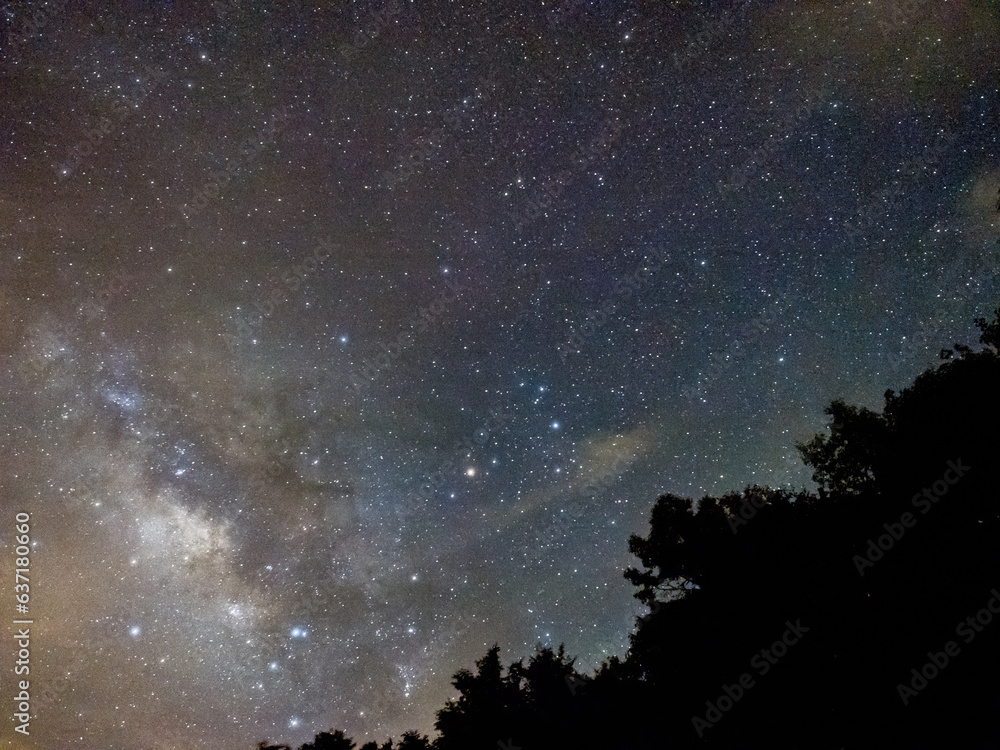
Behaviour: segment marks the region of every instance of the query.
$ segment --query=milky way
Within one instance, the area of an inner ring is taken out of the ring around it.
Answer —
[[[624,578],[629,533],[645,531],[652,502],[665,491],[695,498],[756,484],[810,486],[794,446],[824,427],[823,407],[836,397],[875,408],[955,341],[975,342],[974,317],[990,315],[998,300],[998,8],[991,2],[504,2],[217,3],[125,2],[104,13],[71,3],[8,4],[0,16],[0,349],[3,390],[0,539],[12,550],[15,512],[31,512],[34,718],[27,738],[5,717],[0,736],[19,748],[251,748],[264,737],[296,745],[333,726],[361,741],[432,729],[435,711],[455,694],[449,678],[498,643],[507,662],[564,642],[583,671],[624,652],[640,606]],[[3,656],[4,697],[13,686],[13,657]],[[13,580],[13,554],[4,553],[4,580]]]

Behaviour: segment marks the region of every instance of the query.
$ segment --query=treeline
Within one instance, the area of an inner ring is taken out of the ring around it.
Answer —
[[[651,612],[638,620],[626,657],[609,659],[592,675],[579,674],[563,650],[539,649],[532,658],[503,667],[496,645],[477,662],[475,672],[461,670],[452,679],[459,695],[438,711],[435,739],[408,732],[396,743],[361,745],[361,750],[446,750],[676,748],[1000,748],[1000,420],[1000,308],[992,321],[977,319],[981,347],[942,349],[940,365],[925,372],[902,392],[886,391],[882,413],[836,401],[827,408],[830,430],[797,447],[819,488],[814,494],[759,487],[695,501],[667,494],[652,509],[648,535],[631,537],[628,548],[642,563],[624,573]],[[300,750],[352,750],[356,745],[339,731],[321,734]]]

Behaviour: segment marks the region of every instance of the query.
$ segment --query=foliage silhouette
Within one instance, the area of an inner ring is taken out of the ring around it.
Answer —
[[[397,746],[397,750],[430,750],[431,746],[429,739],[426,735],[422,735],[415,731],[407,731],[402,734],[399,744]],[[383,750],[391,750],[391,748],[383,748]]]
[[[332,729],[328,732],[322,732],[316,735],[313,742],[304,744],[301,746],[300,750],[354,750],[355,746],[354,742],[345,736],[343,730],[334,730]]]
[[[404,733],[396,750],[436,750],[682,748],[1000,747],[1000,554],[1000,354],[1000,307],[991,321],[977,319],[981,349],[957,344],[943,352],[941,363],[898,392],[886,391],[881,413],[836,400],[826,409],[831,429],[797,446],[817,485],[816,493],[755,487],[695,501],[666,493],[653,504],[647,535],[632,535],[628,547],[640,564],[623,572],[649,613],[637,620],[625,658],[610,657],[591,677],[578,673],[561,645],[557,651],[539,646],[532,657],[502,666],[498,644],[452,680],[458,695],[437,712],[436,739]],[[325,734],[300,750],[354,747],[341,733]],[[935,676],[921,678],[919,671],[936,658]],[[360,750],[392,750],[391,741],[381,747],[369,742]],[[791,628],[801,635],[777,648]],[[948,642],[957,648],[940,667]]]
[[[494,645],[483,658],[476,662],[477,672],[473,674],[467,670],[461,670],[453,677],[453,685],[461,694],[457,700],[451,700],[438,713],[435,727],[441,734],[437,741],[437,750],[495,750],[498,739],[513,723],[520,698],[516,676],[504,675],[499,656],[499,645]]]

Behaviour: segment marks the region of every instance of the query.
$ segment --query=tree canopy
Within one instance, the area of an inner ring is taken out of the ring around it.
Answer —
[[[579,673],[564,649],[538,648],[532,657],[503,666],[499,643],[452,679],[457,695],[438,711],[434,739],[411,732],[402,735],[396,750],[496,750],[502,748],[778,747],[783,748],[899,747],[1000,747],[1000,622],[991,622],[1000,612],[1000,436],[1000,308],[992,321],[975,320],[981,332],[978,351],[959,343],[941,353],[941,364],[919,375],[907,389],[886,392],[881,413],[836,400],[828,406],[829,430],[798,446],[803,462],[812,469],[817,492],[751,486],[716,497],[691,499],[664,493],[652,506],[647,534],[630,536],[628,547],[639,563],[623,572],[649,613],[637,620],[625,658],[611,657],[592,676]],[[352,750],[354,742],[332,729],[299,750]],[[384,745],[367,742],[360,750],[393,750],[392,740]]]

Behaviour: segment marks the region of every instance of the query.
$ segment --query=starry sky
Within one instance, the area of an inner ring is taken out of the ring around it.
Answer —
[[[885,389],[903,387],[953,341],[976,342],[973,317],[990,316],[1000,299],[998,248],[1000,7],[986,0],[791,2],[606,1],[126,2],[105,9],[66,0],[5,4],[0,15],[0,538],[9,549],[16,511],[31,512],[34,717],[30,738],[0,729],[14,749],[249,748],[264,737],[296,745],[333,726],[364,742],[416,729],[433,734],[434,712],[455,694],[449,679],[499,641],[505,663],[563,642],[585,671],[625,651],[640,606],[624,578],[629,533],[645,533],[651,505],[664,491],[694,498],[760,484],[811,487],[794,446],[826,425],[823,407],[836,398],[879,409]],[[3,666],[4,691],[13,687],[12,664]]]

